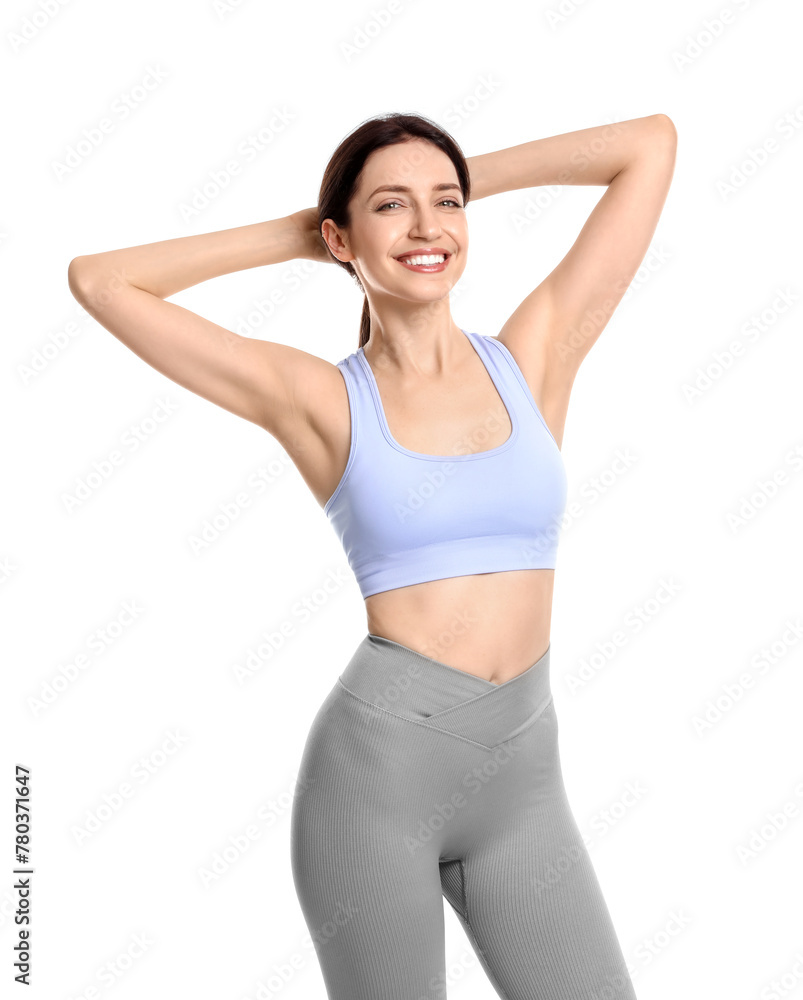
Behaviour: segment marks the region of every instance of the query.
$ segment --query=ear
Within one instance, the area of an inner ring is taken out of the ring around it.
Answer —
[[[349,252],[346,232],[335,225],[331,219],[327,219],[322,222],[321,229],[323,238],[331,251],[340,261],[347,262],[353,260],[354,256]]]

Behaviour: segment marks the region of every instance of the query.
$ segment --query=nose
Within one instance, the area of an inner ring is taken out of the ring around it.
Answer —
[[[431,206],[426,205],[422,205],[414,212],[414,216],[411,228],[411,235],[418,235],[430,238],[439,233],[441,229],[437,214]]]

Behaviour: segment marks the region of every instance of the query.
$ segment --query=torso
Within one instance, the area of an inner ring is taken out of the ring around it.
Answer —
[[[549,645],[554,569],[526,569],[433,580],[371,595],[365,599],[368,632],[397,642],[434,659],[499,685],[523,672],[543,655]],[[476,422],[476,413],[494,412],[496,432],[486,435],[476,451],[489,450],[504,443],[511,433],[510,417],[482,361],[469,347],[462,369],[431,383],[406,386],[372,368],[393,437],[408,449],[431,454],[455,454],[454,441],[464,442]],[[334,491],[345,469],[350,445],[350,415],[345,381],[335,365],[331,365],[331,391],[324,391],[306,425],[290,442],[282,442],[321,508]],[[543,399],[537,373],[527,369],[508,341],[503,341],[517,361],[556,443],[561,444],[568,397],[555,401],[551,407]]]

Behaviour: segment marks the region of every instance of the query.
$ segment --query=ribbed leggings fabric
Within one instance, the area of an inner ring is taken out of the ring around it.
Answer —
[[[565,793],[559,758],[558,725],[549,682],[549,650],[524,672],[499,686],[392,641],[369,633],[361,642],[315,716],[302,755],[291,820],[291,864],[297,895],[316,950],[329,1000],[444,1000],[446,996],[444,897],[453,908],[494,990],[504,1000],[636,1000],[632,982],[599,884]]]

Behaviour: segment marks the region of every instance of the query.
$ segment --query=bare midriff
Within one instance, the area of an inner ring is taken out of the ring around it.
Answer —
[[[541,658],[549,644],[554,575],[553,569],[525,569],[457,577],[426,582],[371,595],[365,599],[369,633],[389,639],[450,666],[497,684],[502,684],[523,672]]]

